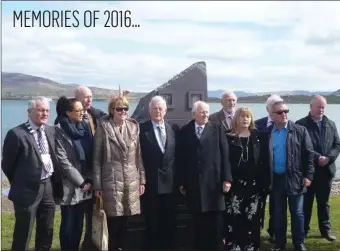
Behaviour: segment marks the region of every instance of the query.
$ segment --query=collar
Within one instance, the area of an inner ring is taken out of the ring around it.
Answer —
[[[288,128],[288,121],[285,126],[283,128],[279,129],[276,128],[275,124],[273,124],[273,131],[279,131],[283,129],[283,130],[287,130]]]
[[[153,128],[153,129],[157,129],[159,125],[161,128],[161,129],[165,129],[165,125],[164,120],[162,124],[158,124],[156,123],[152,120],[151,120]]]
[[[35,131],[39,128],[41,128],[43,130],[46,128],[44,127],[46,126],[42,125],[39,127],[36,125],[29,119],[28,122],[32,130]]]
[[[201,129],[203,130],[205,126],[205,124],[201,125],[198,125],[195,121],[195,130],[199,127],[203,128]]]
[[[267,123],[271,122],[272,121],[273,121],[270,117],[269,115],[268,118]]]
[[[231,117],[235,116],[234,115],[234,113],[229,113],[223,109],[223,112],[226,118]]]

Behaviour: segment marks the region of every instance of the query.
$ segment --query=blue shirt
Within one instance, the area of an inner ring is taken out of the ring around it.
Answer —
[[[280,129],[278,129],[274,127],[272,133],[272,140],[273,160],[273,172],[277,174],[281,174],[285,172],[286,170],[286,138],[288,133],[287,124],[284,128]]]

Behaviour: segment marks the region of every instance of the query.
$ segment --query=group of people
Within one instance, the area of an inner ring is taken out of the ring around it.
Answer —
[[[28,249],[33,225],[36,218],[35,250],[50,250],[52,243],[55,206],[60,204],[61,218],[59,237],[61,250],[78,250],[83,232],[84,218],[86,223],[83,250],[91,246],[92,234],[92,218],[94,198],[101,197],[106,214],[109,237],[109,250],[122,250],[128,217],[140,214],[144,215],[146,230],[146,250],[170,250],[176,247],[175,243],[177,192],[181,194],[192,216],[194,239],[193,248],[199,250],[260,250],[260,234],[263,227],[266,201],[269,194],[270,219],[268,232],[273,243],[273,250],[284,250],[286,246],[287,218],[287,199],[292,219],[292,238],[295,250],[306,250],[304,239],[308,233],[314,195],[317,199],[319,226],[322,236],[332,242],[337,238],[331,232],[328,203],[332,181],[336,170],[334,163],[340,152],[340,142],[335,123],[324,115],[327,103],[323,96],[312,97],[309,115],[295,122],[288,119],[288,105],[277,95],[270,96],[267,101],[268,116],[255,121],[252,111],[247,107],[237,108],[237,96],[231,92],[224,93],[221,98],[222,110],[210,115],[208,104],[202,101],[194,102],[192,110],[192,121],[181,127],[166,120],[167,102],[160,96],[153,97],[149,104],[149,120],[141,124],[128,116],[129,104],[125,91],[114,97],[108,103],[108,114],[92,107],[92,93],[86,86],[76,88],[74,98],[62,97],[57,101],[55,126],[46,125],[51,111],[48,100],[42,97],[29,102],[28,121],[12,129],[7,133],[3,147],[2,169],[11,184],[9,199],[13,201],[15,213],[15,223],[12,246],[13,251]]]

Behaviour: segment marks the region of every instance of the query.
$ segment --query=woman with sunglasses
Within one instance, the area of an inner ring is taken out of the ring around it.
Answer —
[[[270,186],[270,171],[267,159],[268,153],[268,144],[265,135],[260,134],[255,128],[254,118],[250,109],[246,107],[241,107],[235,113],[232,123],[232,129],[230,133],[226,133],[229,145],[229,157],[232,169],[233,183],[229,195],[226,199],[226,220],[225,224],[226,236],[225,240],[226,242],[227,250],[231,250],[252,251],[260,249],[260,233],[261,199]]]
[[[104,208],[107,216],[107,220],[109,236],[109,250],[122,250],[126,222],[129,216],[140,214],[140,196],[144,193],[145,177],[145,173],[141,157],[139,137],[139,125],[137,121],[128,117],[129,104],[124,92],[118,96],[111,99],[108,106],[108,115],[101,118],[95,133],[94,140],[93,170],[94,174],[93,185],[96,192],[96,196],[102,196]]]

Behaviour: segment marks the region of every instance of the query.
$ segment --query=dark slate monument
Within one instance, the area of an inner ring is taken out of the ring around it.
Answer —
[[[155,89],[142,98],[131,117],[141,123],[149,119],[148,107],[152,97],[158,95],[162,96],[167,102],[168,111],[167,109],[166,119],[171,123],[175,123],[181,126],[189,122],[192,118],[191,114],[192,104],[197,100],[207,101],[207,83],[206,62],[197,62],[175,76],[166,83]],[[191,216],[189,213],[182,196],[178,193],[177,217],[176,246],[179,249],[186,249],[190,248],[192,243]],[[144,245],[143,240],[145,236],[145,223],[142,215],[135,215],[137,216],[130,217],[127,226],[127,234],[125,238],[125,250],[142,250]]]
[[[192,119],[191,114],[192,104],[196,101],[200,100],[205,101],[207,100],[207,83],[206,62],[198,62],[191,65],[191,66],[175,76],[166,83],[155,89],[142,98],[131,117],[141,123],[149,119],[148,108],[150,100],[155,96],[160,95],[167,101],[167,113],[165,119],[171,123],[175,123],[181,126],[187,123]]]

